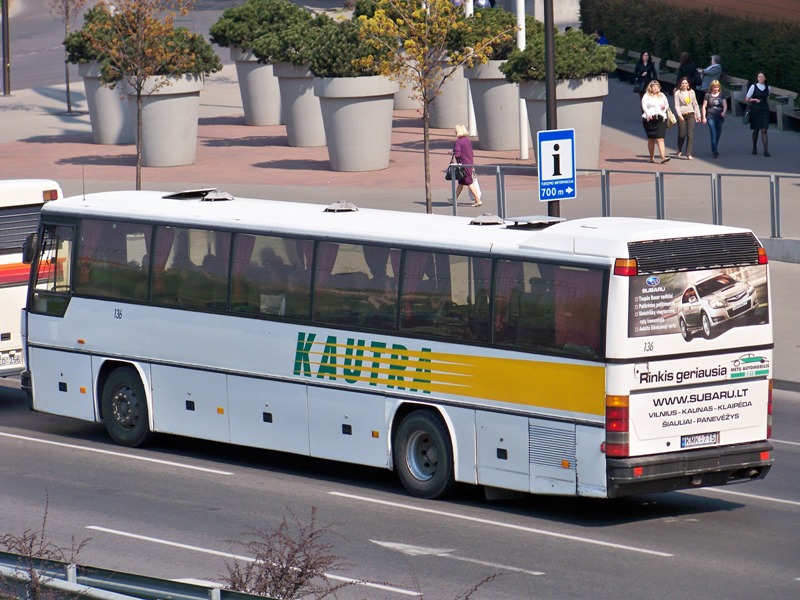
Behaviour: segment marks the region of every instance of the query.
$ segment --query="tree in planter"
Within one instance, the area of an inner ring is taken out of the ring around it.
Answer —
[[[426,208],[428,214],[433,212],[430,172],[430,105],[441,92],[442,85],[461,67],[487,62],[495,53],[513,40],[517,27],[513,19],[507,23],[495,23],[494,10],[476,12],[474,17],[465,20],[462,9],[449,0],[376,0],[372,14],[360,14],[358,19],[361,24],[360,35],[371,48],[382,51],[383,58],[371,61],[377,65],[378,72],[393,79],[407,81],[411,87],[412,97],[421,103],[423,124],[423,150]],[[404,52],[398,52],[398,43]],[[444,57],[450,58],[445,66]],[[361,59],[362,64],[369,59]]]
[[[238,47],[244,50],[251,50],[256,39],[266,34],[279,35],[287,23],[293,21],[301,14],[308,14],[309,21],[312,17],[307,11],[288,0],[247,0],[242,4],[226,9],[218,21],[210,27],[210,41],[222,47]]]
[[[599,45],[593,37],[576,30],[572,30],[554,35],[555,57],[555,71],[557,79],[579,79],[610,72],[616,69],[614,46]],[[509,82],[518,83],[545,79],[545,47],[544,30],[527,38],[525,50],[516,49],[511,52],[506,63],[500,68]]]
[[[608,92],[608,82],[605,74],[616,69],[615,52],[612,47],[598,45],[593,37],[576,30],[554,35],[555,55],[555,93],[559,127],[575,129],[577,167],[583,169],[597,169],[599,158],[603,101]],[[529,39],[524,50],[515,50],[500,69],[510,83],[518,83],[520,96],[527,103],[529,124],[532,133],[547,127],[544,45],[544,33]]]
[[[65,38],[70,36],[72,26],[76,17],[83,8],[87,0],[49,0],[49,11],[56,17],[63,20],[65,28]],[[72,108],[70,84],[68,49],[65,58],[65,70],[67,113],[73,113]]]
[[[142,108],[143,98],[171,84],[169,77],[177,77],[185,75],[207,76],[222,69],[221,60],[202,36],[193,33],[182,27],[175,27],[175,18],[189,13],[194,0],[116,0],[113,11],[102,2],[98,4],[108,14],[107,18],[87,23],[84,28],[91,48],[102,63],[101,80],[112,87],[124,79],[136,98],[137,153],[136,176],[136,190],[141,189],[142,147]],[[148,86],[148,81],[160,76],[154,83]]]

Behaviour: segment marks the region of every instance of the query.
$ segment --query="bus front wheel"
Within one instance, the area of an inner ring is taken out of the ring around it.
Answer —
[[[149,428],[149,421],[145,389],[137,372],[132,367],[122,367],[114,370],[106,380],[102,393],[102,400],[103,422],[111,438],[119,445],[130,447],[137,447],[147,442],[152,434]]]
[[[407,491],[417,497],[432,499],[446,496],[455,484],[454,471],[453,451],[448,431],[438,416],[426,410],[418,410],[406,416],[399,425],[395,438],[394,451],[394,463],[400,479]]]

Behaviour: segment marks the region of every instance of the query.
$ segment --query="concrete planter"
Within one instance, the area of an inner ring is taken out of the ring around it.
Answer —
[[[385,169],[389,167],[394,96],[399,87],[397,83],[381,76],[329,78],[314,78],[314,93],[320,100],[329,156],[333,171],[365,171]]]
[[[458,124],[468,125],[469,118],[468,103],[468,87],[463,68],[459,68],[453,74],[443,85],[440,89],[441,93],[429,104],[429,111],[430,127],[440,129],[452,129]]]
[[[307,66],[296,66],[289,63],[279,62],[274,65],[274,73],[278,79],[281,98],[281,103],[288,141],[289,145],[295,147],[315,147],[324,146],[326,142],[325,133],[319,98],[314,95],[313,77]]]
[[[180,78],[170,77],[171,84],[157,87],[164,77],[155,77],[147,80],[142,97],[142,135],[141,146],[143,166],[158,167],[194,164],[196,156],[198,119],[199,115],[199,95],[204,86],[203,76],[186,75]],[[133,122],[136,123],[136,95],[129,93],[128,102]]]
[[[608,93],[608,82],[606,74],[582,79],[559,80],[556,85],[556,97],[557,125],[559,129],[575,129],[575,136],[577,169],[598,169],[602,123],[603,100]],[[522,82],[519,87],[520,97],[526,101],[528,116],[532,137],[535,141],[538,130],[546,130],[546,86],[544,81]]]
[[[516,84],[509,83],[499,68],[505,61],[494,61],[464,69],[464,75],[469,81],[475,116],[478,138],[478,145],[481,149],[493,151],[519,150],[519,96]]]
[[[235,62],[246,125],[254,126],[278,125],[282,123],[281,96],[277,77],[275,76],[272,64],[259,63],[254,54],[237,47],[230,47],[230,58]]]
[[[79,75],[83,78],[89,113],[94,143],[99,144],[118,145],[134,143],[134,123],[131,119],[127,105],[126,88],[124,81],[119,82],[113,89],[103,84],[100,79],[100,65],[97,61],[78,65]]]

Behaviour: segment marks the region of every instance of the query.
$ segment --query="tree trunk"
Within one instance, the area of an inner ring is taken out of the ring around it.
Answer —
[[[432,196],[430,170],[430,138],[429,115],[429,100],[426,96],[423,100],[423,140],[424,162],[425,191],[426,199],[426,210],[428,214],[432,214]]]
[[[142,94],[141,83],[137,82],[136,105],[136,125],[137,129],[136,144],[136,190],[142,190]]]

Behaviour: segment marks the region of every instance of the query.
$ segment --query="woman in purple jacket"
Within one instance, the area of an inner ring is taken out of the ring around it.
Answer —
[[[474,165],[474,153],[467,129],[464,125],[459,124],[455,126],[455,133],[457,137],[453,150],[453,153],[459,163],[466,165]],[[456,195],[456,202],[465,185],[468,188],[475,201],[471,206],[482,206],[481,193],[477,183],[477,179],[473,167],[469,166],[465,168],[466,176],[463,180],[459,180]]]

